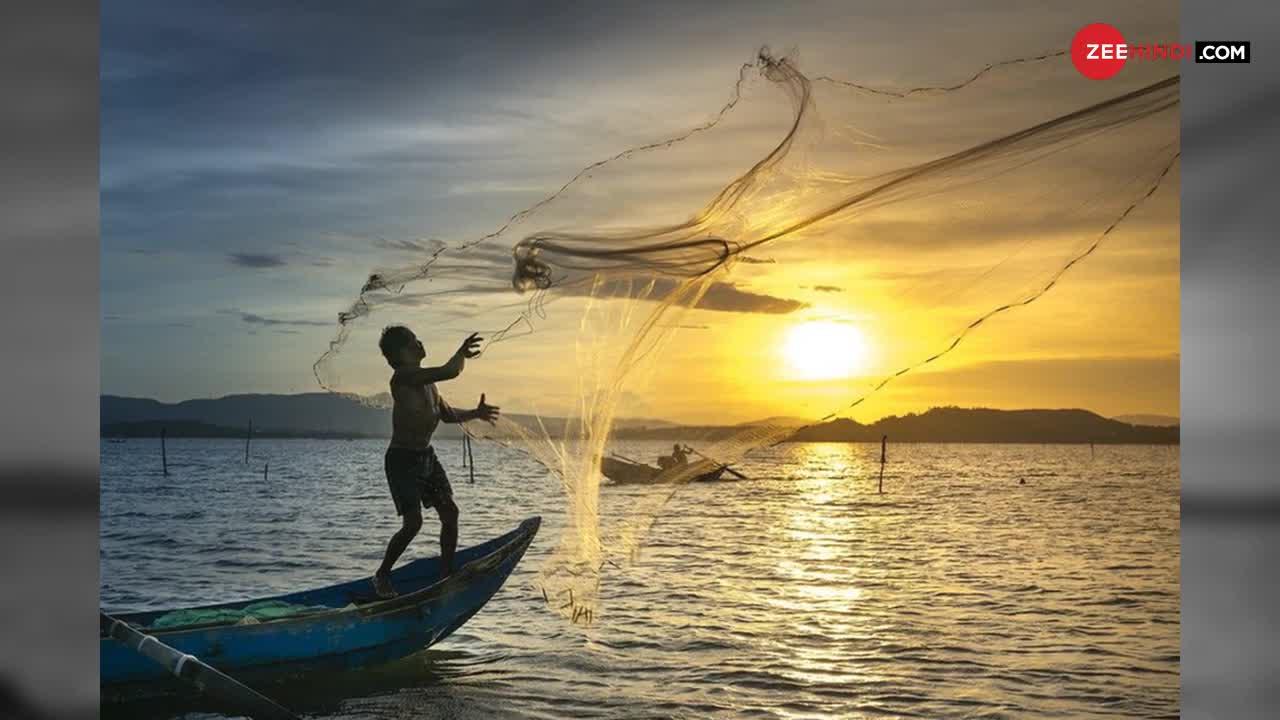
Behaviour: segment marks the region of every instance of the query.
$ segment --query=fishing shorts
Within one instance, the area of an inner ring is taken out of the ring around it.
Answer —
[[[404,515],[407,508],[415,508],[420,501],[425,508],[433,508],[442,513],[452,505],[452,489],[444,469],[431,448],[420,450],[392,447],[387,450],[385,457],[385,471],[398,515]]]

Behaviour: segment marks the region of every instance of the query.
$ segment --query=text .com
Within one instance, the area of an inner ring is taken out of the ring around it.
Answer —
[[[1129,43],[1117,28],[1105,23],[1094,23],[1081,28],[1071,42],[1071,57],[1074,65],[1081,74],[1092,79],[1105,79],[1114,75],[1129,61],[1180,61],[1193,60],[1198,63],[1249,63],[1251,54],[1250,41],[1196,41],[1194,45],[1179,43]]]

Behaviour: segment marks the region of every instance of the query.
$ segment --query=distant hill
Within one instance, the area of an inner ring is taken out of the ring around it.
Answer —
[[[617,418],[614,422],[614,426],[619,429],[646,428],[659,428],[680,427],[677,423],[659,419],[647,418]]]
[[[924,413],[888,417],[866,426],[850,419],[839,419],[801,429],[790,440],[805,442],[877,442],[886,434],[892,442],[1017,443],[1174,444],[1179,443],[1179,428],[1138,426],[1102,417],[1090,411],[1075,409],[1047,410],[1005,410],[948,407],[932,409]]]
[[[613,437],[620,440],[654,440],[692,442],[696,441],[705,442],[724,440],[734,437],[751,428],[749,425],[717,426],[696,426],[675,425],[666,427],[648,428],[623,428],[615,429]]]
[[[618,439],[629,440],[716,441],[729,439],[753,428],[776,428],[783,429],[799,427],[811,422],[801,418],[786,416],[775,416],[754,421],[732,425],[691,425],[667,424],[651,426],[628,426],[620,423],[615,426],[614,436]]]
[[[1133,414],[1129,415],[1116,416],[1113,419],[1126,424],[1159,427],[1171,427],[1180,425],[1180,419],[1176,417],[1161,415],[1149,414]]]
[[[147,421],[104,424],[100,429],[100,436],[104,438],[158,438],[162,432],[169,438],[229,438],[242,439],[246,437],[247,427],[231,427],[186,420],[153,420]],[[252,433],[255,438],[370,438],[387,437],[381,434],[362,434],[350,432],[276,429],[259,429],[256,425]]]
[[[252,420],[254,436],[263,437],[391,437],[391,416],[389,410],[366,405],[349,397],[328,393],[306,393],[297,395],[249,394],[166,403],[150,399],[103,395],[100,399],[100,436],[105,437],[158,437],[163,428],[170,437],[244,437]],[[654,429],[679,429],[679,425],[665,420],[642,418],[621,418],[616,421],[617,428]],[[441,425],[435,436],[441,438],[461,438],[461,431],[454,425]],[[531,416],[509,414],[506,418],[535,430],[539,423]],[[544,425],[554,433],[564,423],[562,418],[542,418]]]
[[[757,427],[766,426],[789,427],[800,427],[810,423],[813,420],[790,416],[773,416],[759,420],[737,424],[738,427]]]
[[[258,394],[231,395],[222,398],[189,400],[177,403],[163,403],[156,400],[105,395],[100,398],[100,425],[118,430],[125,424],[152,423],[168,423],[177,431],[179,421],[233,429],[242,437],[251,420],[256,434],[314,435],[319,436],[346,435],[362,437],[391,435],[390,411],[366,406],[350,398],[330,393],[307,393],[292,395]],[[142,430],[144,426],[135,426],[135,430]]]
[[[163,428],[169,437],[243,437],[251,419],[255,437],[390,437],[390,411],[365,405],[350,398],[325,392],[294,395],[238,395],[173,403],[107,395],[101,396],[101,433],[103,437],[157,437]],[[867,426],[845,418],[801,428],[789,439],[804,442],[877,442],[883,434],[895,442],[1051,443],[1101,443],[1178,444],[1179,426],[1137,425],[1103,417],[1085,410],[1013,410],[934,408],[925,413],[888,417]],[[618,419],[614,436],[621,440],[654,440],[692,442],[724,440],[763,425],[798,427],[806,421],[797,418],[775,417],[748,424],[685,426],[657,419]],[[457,426],[441,425],[437,438],[460,438]],[[531,429],[538,426],[535,418],[512,414],[508,418]],[[562,418],[543,418],[544,426],[554,433],[564,424]]]

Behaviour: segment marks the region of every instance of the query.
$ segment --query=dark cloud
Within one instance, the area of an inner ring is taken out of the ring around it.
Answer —
[[[433,253],[444,246],[443,241],[434,239],[424,240],[417,240],[405,239],[391,240],[383,238],[374,239],[374,246],[381,249],[426,254]]]
[[[284,267],[288,264],[283,257],[277,254],[263,253],[232,253],[228,256],[232,264],[242,268],[261,269]]]
[[[296,327],[328,327],[333,323],[305,320],[288,320],[267,317],[234,309],[220,310],[220,314],[235,315],[239,317],[242,322],[252,325],[283,327],[289,326]]]
[[[772,258],[757,258],[749,256],[739,256],[735,261],[750,264],[776,264],[776,261]]]
[[[714,282],[696,305],[696,309],[721,312],[770,314],[787,314],[809,307],[808,303],[795,300],[742,290],[730,283],[722,282]],[[668,297],[677,288],[677,281],[669,278],[659,278],[655,283],[651,297],[656,300]],[[569,294],[583,296],[590,294],[591,284],[579,284],[560,290]]]
[[[809,307],[806,302],[743,290],[730,283],[718,282],[712,284],[696,305],[696,309],[721,312],[774,314],[787,314]],[[533,298],[531,294],[519,295],[509,285],[495,284],[470,284],[426,292],[391,294],[380,299],[380,302],[407,307],[427,306],[442,296],[508,294],[523,301]],[[551,291],[551,297],[585,297],[590,295],[593,287],[591,283],[575,283],[560,286]],[[677,281],[670,278],[659,278],[655,282],[652,292],[647,299],[660,300],[670,295],[677,287]],[[604,289],[603,296],[609,296],[609,289]]]
[[[837,286],[827,285],[816,285],[812,287],[813,290],[821,292],[829,292],[831,293],[842,292],[845,290],[842,288]]]
[[[807,307],[809,303],[741,290],[729,283],[718,282],[711,285],[707,292],[696,305],[698,309],[728,312],[770,314],[788,314]]]
[[[424,306],[432,303],[435,299],[443,296],[470,295],[516,294],[515,290],[509,286],[504,287],[500,285],[468,285],[459,287],[423,292],[405,292],[389,294],[379,299],[381,303],[410,307]],[[462,304],[451,301],[449,305],[458,306]]]

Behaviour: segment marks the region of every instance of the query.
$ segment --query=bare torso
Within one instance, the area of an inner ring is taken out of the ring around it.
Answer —
[[[428,447],[432,436],[441,419],[439,396],[434,384],[418,385],[400,382],[393,376],[391,383],[391,391],[394,403],[392,416],[393,430],[390,447],[422,450]]]

